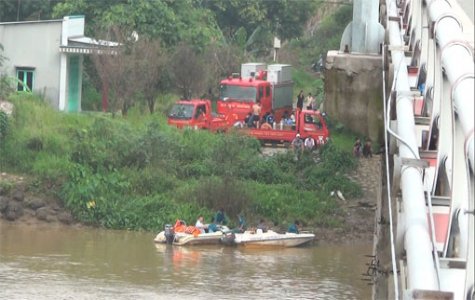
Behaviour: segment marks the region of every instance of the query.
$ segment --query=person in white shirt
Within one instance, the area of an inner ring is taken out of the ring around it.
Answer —
[[[307,105],[307,109],[311,109],[310,110],[314,109],[315,103],[314,104],[315,99],[310,92],[309,94],[308,92],[308,96],[306,98]]]
[[[315,145],[315,140],[311,137],[310,136],[306,138],[304,142],[304,146],[307,151],[312,151],[314,149]]]
[[[200,233],[205,233],[207,228],[207,225],[203,223],[204,220],[202,216],[199,216],[196,222],[195,227],[199,229],[202,232]]]

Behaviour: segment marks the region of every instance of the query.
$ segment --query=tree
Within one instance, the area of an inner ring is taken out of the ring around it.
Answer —
[[[168,80],[164,73],[168,62],[166,53],[162,48],[159,41],[145,38],[140,38],[136,45],[135,45],[137,61],[137,68],[141,70],[141,78],[139,86],[143,93],[143,95],[150,113],[152,114],[155,109],[155,104],[157,95],[160,91],[164,91],[168,89]]]
[[[155,84],[158,81],[162,66],[161,52],[158,41],[153,41],[149,39],[138,37],[137,41],[132,35],[125,30],[116,27],[112,31],[113,39],[119,42],[120,46],[111,48],[104,46],[98,49],[92,57],[95,66],[103,85],[106,85],[111,92],[111,109],[114,112],[120,109],[125,117],[130,109],[133,105],[141,92],[147,100],[149,110],[153,113],[155,95],[159,86]]]
[[[31,1],[25,0],[0,0],[0,22],[4,22],[40,20],[46,20],[52,18],[53,7],[57,4],[63,0],[39,0]]]
[[[266,12],[266,19],[268,20],[271,31],[275,34],[282,40],[287,40],[301,36],[305,25],[314,12],[318,2],[314,0],[307,1],[278,0],[280,1],[263,1],[263,5]]]
[[[193,95],[202,94],[205,82],[205,65],[201,56],[196,53],[192,48],[192,47],[186,44],[179,44],[176,48],[169,67],[170,71],[173,75],[173,80],[177,89],[182,95],[183,99],[190,99]]]
[[[210,93],[209,98],[215,98],[212,96],[216,95],[220,80],[230,75],[234,72],[238,72],[240,69],[240,64],[248,59],[245,56],[243,51],[234,45],[226,44],[223,45],[216,43],[209,46],[204,53],[204,61],[208,62],[205,70],[207,75],[206,82],[207,91]]]
[[[99,1],[93,0],[66,0],[54,7],[54,15],[58,17],[71,14],[81,14],[85,15],[88,27],[88,33],[106,29],[112,26],[118,26],[136,32],[140,35],[158,39],[167,47],[176,45],[185,40],[197,45],[204,46],[214,39],[219,39],[221,34],[215,21],[210,11],[201,7],[197,1],[187,0],[176,1],[158,0],[103,0]]]
[[[306,23],[312,15],[316,7],[317,0],[302,1],[282,0],[269,1],[263,0],[230,0],[226,1],[206,1],[205,6],[213,12],[227,42],[231,43],[256,56],[261,56],[268,55],[272,47],[273,36],[277,36],[284,41],[301,36]]]
[[[226,39],[229,40],[233,39],[240,28],[244,28],[248,37],[251,34],[257,26],[263,23],[265,19],[265,12],[262,6],[262,1],[258,0],[229,0],[227,1],[205,1],[204,5],[214,13],[216,20]]]
[[[13,91],[12,85],[10,83],[9,77],[3,72],[1,72],[4,63],[8,58],[3,55],[3,49],[4,49],[2,44],[0,44],[0,100],[5,97]]]

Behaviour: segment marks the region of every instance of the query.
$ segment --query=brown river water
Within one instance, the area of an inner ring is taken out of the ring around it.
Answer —
[[[371,245],[321,246],[317,243],[306,247],[263,250],[248,250],[236,247],[210,246],[199,246],[183,247],[167,245],[154,245],[154,233],[118,231],[58,226],[36,226],[20,224],[12,224],[1,222],[0,227],[0,299],[194,299],[371,299],[371,288],[360,274],[366,272],[368,259],[363,255],[371,254]]]

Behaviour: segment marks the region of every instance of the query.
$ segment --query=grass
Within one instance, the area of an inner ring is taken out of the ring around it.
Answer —
[[[178,217],[192,224],[199,213],[209,219],[219,207],[224,207],[233,222],[237,213],[244,212],[249,223],[265,217],[277,224],[285,224],[295,219],[299,219],[309,226],[341,226],[341,211],[335,199],[328,196],[330,190],[337,186],[348,195],[358,196],[360,189],[343,175],[354,166],[351,155],[352,136],[342,130],[336,130],[333,136],[333,148],[325,153],[326,162],[316,165],[310,156],[294,162],[291,153],[265,158],[259,155],[259,144],[255,139],[235,134],[216,135],[206,131],[180,130],[167,126],[165,114],[158,112],[153,115],[138,107],[131,110],[127,118],[101,113],[67,114],[55,111],[30,94],[15,94],[10,100],[15,104],[15,113],[9,121],[7,133],[0,145],[0,165],[3,172],[21,173],[34,178],[35,189],[58,197],[77,219],[87,224],[93,224],[109,228],[143,230],[158,230]],[[298,79],[307,84],[315,81],[302,73]]]

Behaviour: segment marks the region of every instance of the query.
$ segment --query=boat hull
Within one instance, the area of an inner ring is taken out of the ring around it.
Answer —
[[[303,245],[312,241],[315,239],[315,235],[311,233],[296,234],[290,233],[281,234],[270,231],[265,233],[250,233],[248,232],[240,234],[236,234],[234,240],[235,244],[247,247],[295,247]]]
[[[223,234],[220,230],[219,232],[209,233],[205,233],[195,236],[191,234],[181,233],[175,233],[173,241],[173,245],[180,245],[178,246],[187,245],[193,245],[214,244],[219,244]],[[165,233],[162,231],[155,237],[154,242],[157,243],[166,243]]]

